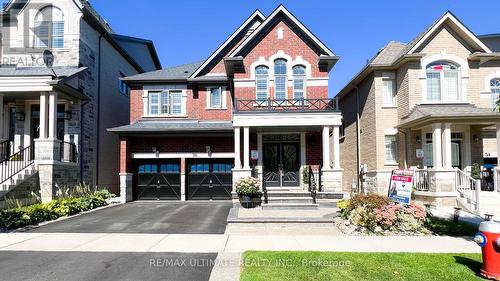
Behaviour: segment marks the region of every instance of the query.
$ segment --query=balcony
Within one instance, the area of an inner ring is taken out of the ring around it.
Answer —
[[[339,111],[337,99],[267,99],[263,100],[249,99],[235,99],[234,113],[238,114],[243,113],[274,112],[272,113],[290,112],[294,113],[305,112],[332,112]]]

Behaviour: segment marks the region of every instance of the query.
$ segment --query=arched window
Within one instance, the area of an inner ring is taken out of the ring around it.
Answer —
[[[287,99],[287,61],[284,59],[278,59],[274,61],[274,67],[275,99],[279,101],[282,100],[280,101]]]
[[[496,103],[497,101],[500,97],[500,78],[495,78],[490,81],[491,92],[492,102],[492,107],[496,107]]]
[[[297,100],[300,100],[305,98],[305,86],[306,70],[305,66],[301,65],[297,65],[293,67],[293,98]]]
[[[259,101],[267,100],[268,98],[268,76],[269,70],[267,66],[257,66],[255,70],[256,86],[256,99]]]
[[[459,75],[460,71],[458,66],[454,64],[447,62],[442,61],[438,61],[428,65],[426,69],[427,83],[427,101],[439,102],[442,101],[460,101],[460,96]]]
[[[35,41],[34,43],[36,48],[64,48],[64,16],[62,12],[58,7],[48,6],[39,11],[35,17]]]

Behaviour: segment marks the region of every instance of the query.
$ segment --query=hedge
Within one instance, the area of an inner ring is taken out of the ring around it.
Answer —
[[[115,196],[106,190],[99,190],[90,195],[79,197],[58,199],[46,204],[38,204],[17,208],[0,210],[0,229],[8,230],[35,224],[56,219],[61,217],[73,215],[107,205],[106,200]]]

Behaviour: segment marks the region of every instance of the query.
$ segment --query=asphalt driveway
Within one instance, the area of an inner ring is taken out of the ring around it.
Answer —
[[[113,206],[64,220],[45,225],[29,231],[33,232],[56,233],[149,233],[172,234],[223,234],[225,230],[227,216],[232,206],[232,201],[222,202],[171,202],[165,201],[157,202],[138,201],[129,203]]]
[[[100,280],[104,281],[119,280],[157,280],[166,281],[209,280],[210,276],[217,254],[199,254],[161,253],[98,253],[76,252],[0,252],[0,260],[2,276],[0,280],[11,281],[39,281]]]

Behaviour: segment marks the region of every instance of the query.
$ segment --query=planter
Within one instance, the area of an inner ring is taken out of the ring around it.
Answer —
[[[247,208],[254,208],[261,205],[262,201],[261,196],[262,198],[262,194],[260,193],[256,194],[248,195],[239,195],[239,200],[242,207]]]

